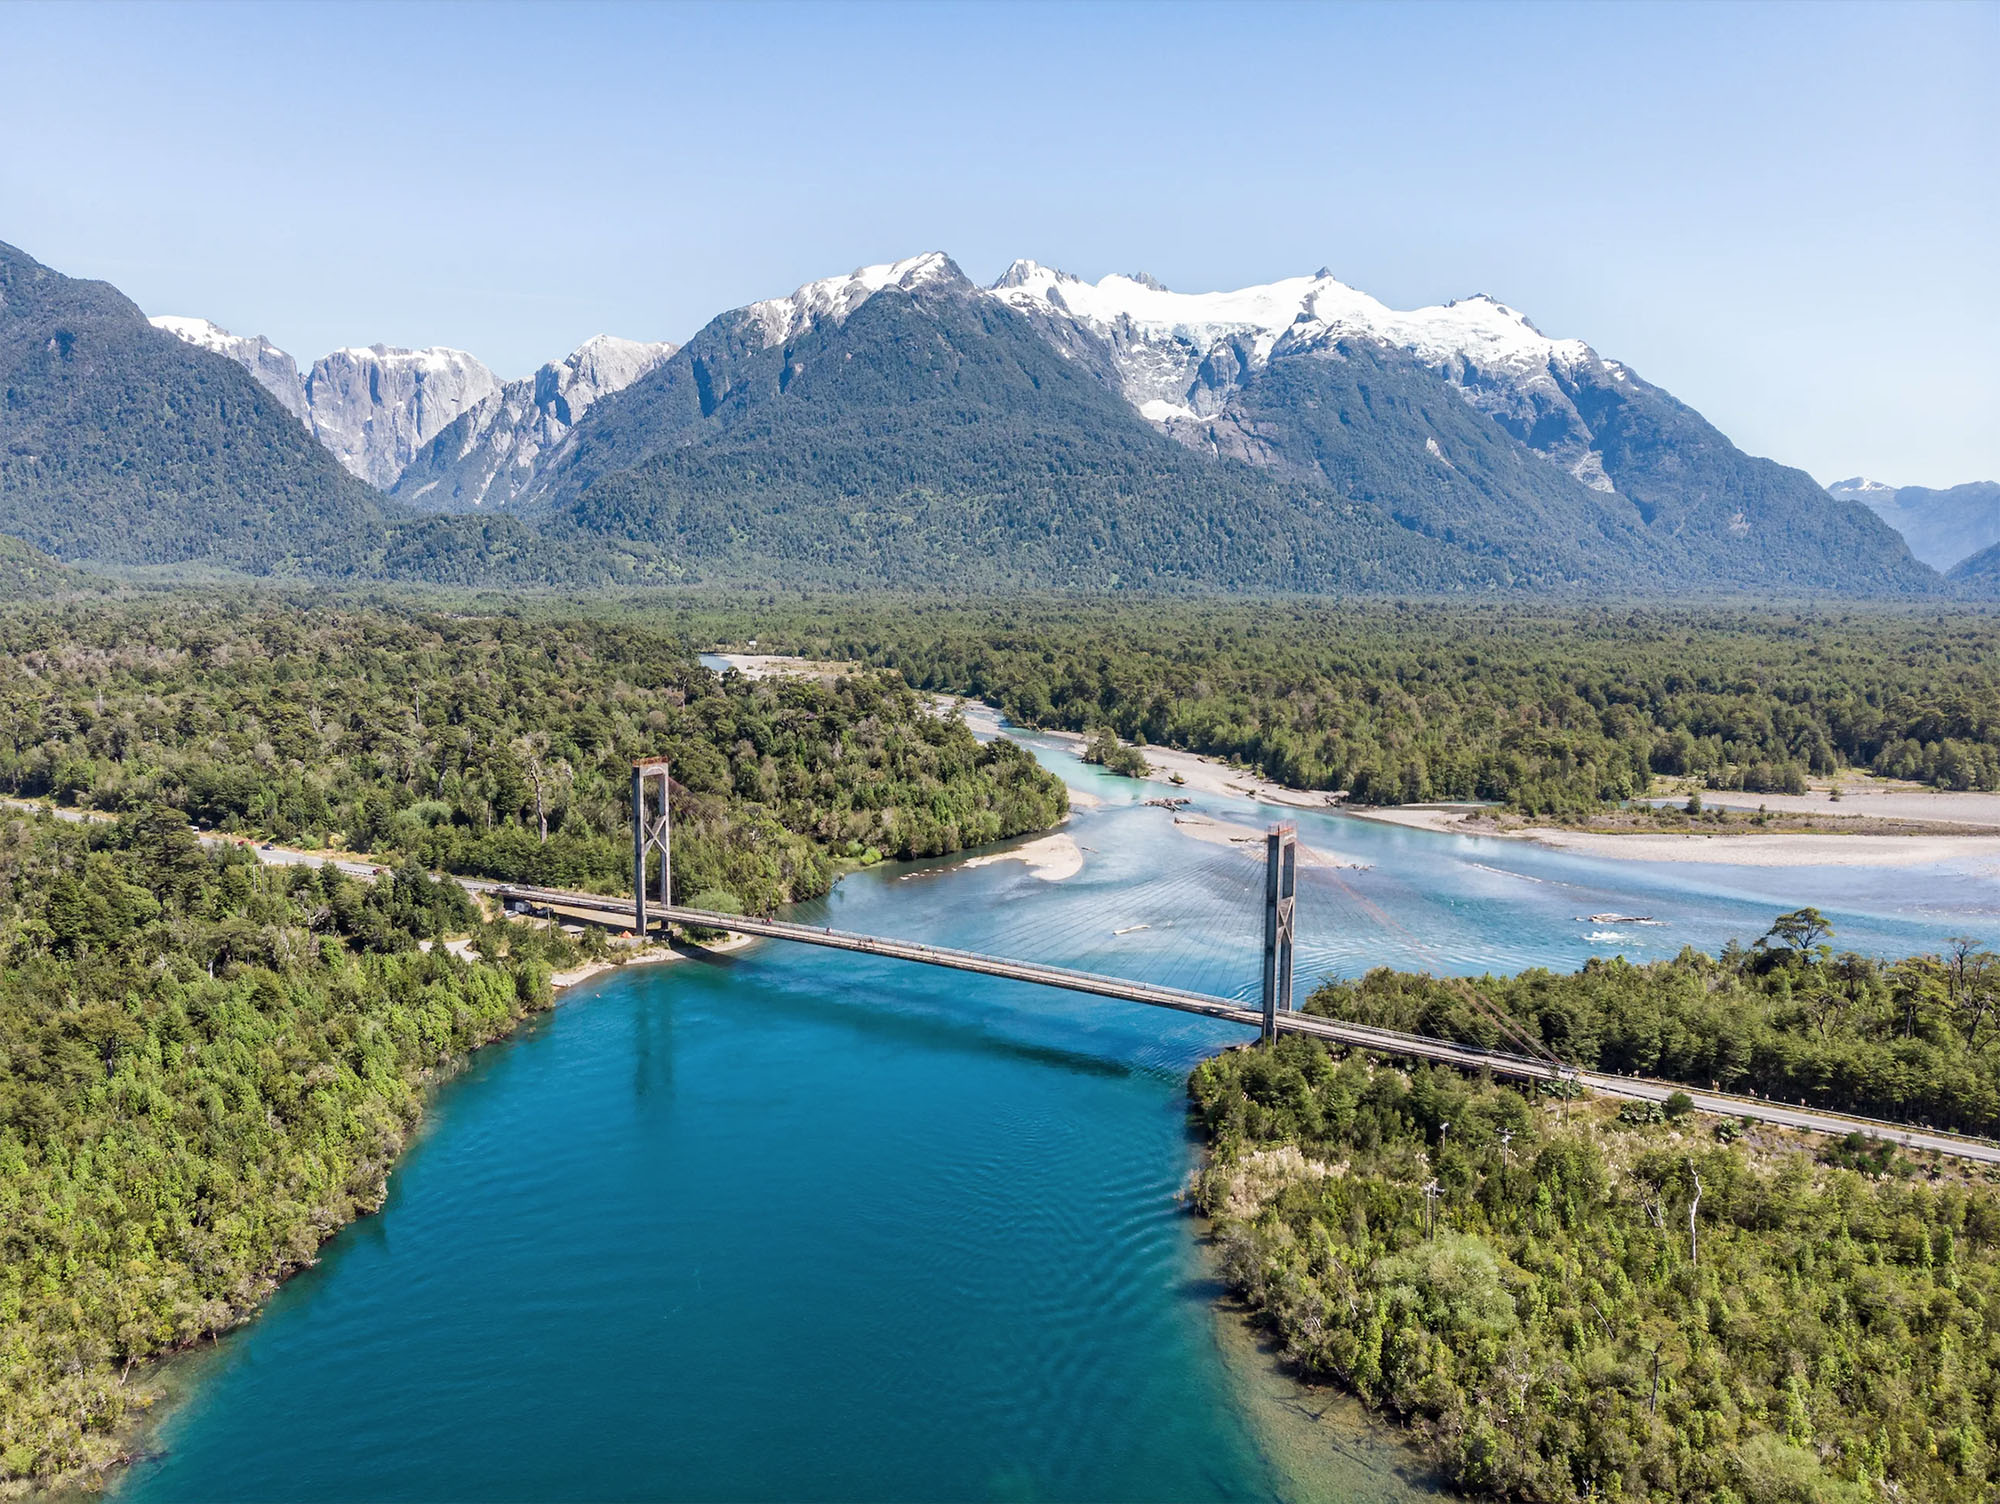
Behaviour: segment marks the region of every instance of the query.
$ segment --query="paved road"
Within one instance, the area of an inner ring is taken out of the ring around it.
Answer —
[[[1406,1058],[1430,1060],[1517,1079],[1553,1080],[1565,1074],[1588,1090],[1619,1098],[1662,1103],[1676,1092],[1686,1092],[1698,1111],[1835,1136],[1854,1134],[1966,1160],[2000,1165],[2000,1143],[1929,1131],[1889,1122],[1654,1080],[1593,1071],[1563,1070],[1535,1058],[1295,1012],[1279,1015],[1278,1028]],[[1261,1030],[1261,1012],[1232,999],[978,953],[770,920],[676,908],[653,912],[664,921],[787,940],[1002,977],[1203,1015]],[[624,901],[542,889],[487,885],[503,895],[595,908],[608,913],[630,912]]]
[[[1262,1031],[1261,1013],[1232,999],[972,952],[771,920],[677,908],[652,911],[663,921],[816,945],[1024,981],[1207,1016]],[[2000,1144],[1908,1127],[1898,1124],[1643,1078],[1576,1070],[1565,1073],[1589,1091],[1631,1100],[1663,1102],[1675,1092],[1686,1092],[1698,1111],[1834,1136],[1853,1134],[1975,1162],[2000,1165]],[[1295,1012],[1279,1015],[1278,1028],[1397,1056],[1430,1060],[1517,1079],[1552,1080],[1565,1072],[1530,1057]],[[461,877],[456,880],[470,892],[617,914],[632,912],[626,900]],[[271,846],[257,846],[257,859],[272,865],[332,865],[358,878],[373,878],[376,864]],[[73,821],[113,818],[96,812],[55,809],[56,818]],[[31,811],[49,808],[29,801],[0,798],[0,805]],[[235,837],[202,833],[204,845],[245,844]]]

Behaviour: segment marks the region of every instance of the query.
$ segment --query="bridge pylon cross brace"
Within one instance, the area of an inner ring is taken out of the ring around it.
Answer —
[[[632,777],[633,878],[634,934],[643,940],[648,930],[647,864],[650,851],[659,851],[658,902],[662,911],[672,908],[670,848],[670,789],[669,760],[662,756],[634,762]],[[653,790],[657,789],[657,810],[653,809]]]
[[[1294,823],[1285,822],[1272,825],[1267,833],[1267,868],[1264,954],[1262,988],[1262,1037],[1267,1044],[1275,1039],[1279,1012],[1292,1012],[1293,966],[1297,880],[1297,831]]]

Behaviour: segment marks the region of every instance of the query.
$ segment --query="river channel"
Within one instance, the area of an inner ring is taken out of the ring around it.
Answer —
[[[117,1493],[127,1501],[573,1499],[1410,1499],[1425,1490],[1406,1453],[1324,1394],[1301,1406],[1218,1305],[1195,1224],[1174,1199],[1195,1157],[1183,1114],[1186,1070],[1242,1032],[1208,1020],[888,961],[767,942],[718,960],[628,969],[588,983],[445,1085],[380,1214],[349,1227],[246,1328],[170,1371],[176,1399]],[[1776,911],[1812,902],[1834,919],[1840,946],[1889,955],[1968,932],[2000,941],[2000,882],[1979,869],[1745,868],[1585,859],[1518,842],[1467,839],[1198,795],[1195,810],[1244,825],[1296,817],[1304,844],[1366,865],[1302,873],[1300,974],[1385,964],[1452,972],[1574,966],[1590,955],[1658,956],[1760,934]],[[1019,862],[882,867],[851,876],[797,918],[1252,997],[1259,935],[1260,850],[1195,841],[1143,798],[1163,792],[1084,769],[1061,743],[1022,738],[1095,804],[1068,823],[1084,862],[1072,877],[1047,882]],[[1592,922],[1603,912],[1648,917],[1649,924]]]

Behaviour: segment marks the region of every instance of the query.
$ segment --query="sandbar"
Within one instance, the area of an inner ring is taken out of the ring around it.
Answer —
[[[1065,832],[1042,837],[1006,851],[973,857],[960,864],[966,868],[974,868],[1012,861],[1024,862],[1033,876],[1044,881],[1059,881],[1073,876],[1082,870],[1083,856],[1074,839]]]

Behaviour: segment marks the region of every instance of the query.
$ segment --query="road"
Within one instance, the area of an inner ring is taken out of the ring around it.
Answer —
[[[1564,1071],[1529,1057],[1296,1012],[1279,1015],[1278,1029],[1404,1058],[1422,1059],[1517,1079],[1554,1080],[1564,1073],[1587,1090],[1616,1098],[1661,1103],[1677,1092],[1685,1093],[1700,1112],[1832,1136],[1859,1133],[1865,1137],[1974,1162],[2000,1165],[2000,1144],[1670,1082],[1584,1070]],[[771,920],[675,907],[653,911],[662,921],[869,954],[1021,981],[1216,1018],[1262,1032],[1262,1013],[1233,999],[979,953]],[[629,915],[629,900],[459,877],[461,886],[477,894]],[[331,866],[368,880],[378,872],[378,864],[270,846],[255,846],[257,859],[271,865]],[[55,809],[56,818],[73,821],[113,818],[96,812]],[[0,799],[0,805],[33,812],[49,811],[49,806],[16,799]],[[198,837],[206,845],[244,844],[238,837],[204,833]]]
[[[1587,1090],[1615,1098],[1660,1103],[1683,1091],[1700,1112],[1833,1136],[1859,1133],[1866,1137],[1975,1162],[2000,1165],[2000,1144],[1860,1117],[1649,1079],[1587,1070],[1564,1070],[1532,1057],[1296,1012],[1279,1014],[1279,1031],[1311,1035],[1349,1046],[1526,1080],[1555,1080],[1566,1075]],[[673,907],[654,913],[667,922],[786,940],[1023,981],[1216,1018],[1262,1032],[1261,1012],[1233,999],[978,953],[792,923]],[[542,902],[556,901],[626,913],[625,902],[540,889],[501,886],[497,893]]]

